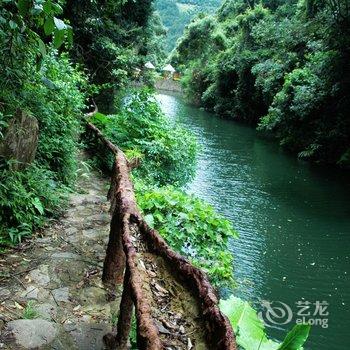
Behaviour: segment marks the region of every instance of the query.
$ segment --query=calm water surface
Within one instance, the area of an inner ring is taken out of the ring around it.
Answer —
[[[282,152],[276,143],[259,137],[255,130],[231,121],[223,120],[191,106],[186,105],[180,97],[158,94],[157,98],[165,114],[183,125],[195,134],[201,146],[196,175],[188,190],[210,203],[221,213],[231,220],[241,238],[232,242],[230,247],[235,257],[234,272],[237,285],[234,294],[255,304],[262,311],[261,300],[286,303],[293,310],[294,319],[286,325],[276,324],[269,328],[269,334],[281,341],[286,330],[292,327],[301,310],[296,303],[300,301],[313,303],[325,301],[330,305],[324,312],[329,316],[317,314],[306,318],[328,319],[328,328],[314,325],[307,348],[315,350],[350,350],[350,281],[350,187],[349,174],[304,163]],[[316,312],[316,306],[311,304],[304,314]]]

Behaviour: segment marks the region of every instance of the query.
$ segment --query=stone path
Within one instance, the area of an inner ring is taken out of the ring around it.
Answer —
[[[0,349],[79,349],[86,350],[103,349],[102,336],[111,330],[116,321],[119,308],[120,294],[111,296],[101,283],[102,268],[109,231],[110,217],[109,212],[109,204],[106,199],[109,183],[109,179],[103,179],[93,171],[86,174],[81,174],[78,186],[78,193],[70,196],[69,206],[63,218],[45,230],[45,232],[5,255],[0,257]]]

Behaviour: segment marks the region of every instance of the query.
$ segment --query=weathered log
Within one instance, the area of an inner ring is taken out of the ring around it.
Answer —
[[[114,289],[116,285],[121,285],[123,282],[123,278],[125,266],[125,256],[122,244],[122,234],[121,219],[122,217],[120,212],[119,207],[115,207],[112,217],[110,231],[109,239],[104,263],[102,280],[105,285],[112,289]]]
[[[130,271],[127,265],[124,278],[124,287],[121,300],[120,307],[120,312],[118,320],[116,342],[118,350],[126,350],[127,348],[132,321],[133,309],[133,303],[131,295],[132,292],[130,282]]]
[[[7,160],[14,160],[11,163],[11,170],[24,170],[28,165],[32,163],[35,158],[38,142],[39,128],[37,119],[34,117],[29,115],[22,110],[18,109],[10,123],[3,141],[0,145],[0,156],[4,157]]]

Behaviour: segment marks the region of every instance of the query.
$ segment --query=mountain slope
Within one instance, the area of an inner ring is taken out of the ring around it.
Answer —
[[[201,12],[208,13],[214,13],[216,9],[220,6],[222,0],[211,0],[207,1],[199,0],[155,0],[156,9],[160,15],[165,27],[167,28],[166,49],[169,52],[175,47],[177,39],[181,36],[185,27],[195,15]]]

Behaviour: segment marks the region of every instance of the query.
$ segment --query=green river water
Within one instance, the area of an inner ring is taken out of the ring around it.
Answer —
[[[286,330],[292,328],[298,318],[317,323],[312,329],[307,349],[318,350],[350,350],[350,279],[350,188],[349,173],[302,162],[283,152],[274,141],[264,139],[252,128],[230,121],[221,119],[184,103],[180,97],[158,93],[157,98],[165,114],[170,118],[177,121],[195,134],[201,147],[196,175],[187,190],[213,205],[218,211],[231,220],[241,238],[231,242],[230,248],[235,256],[234,273],[237,283],[234,294],[253,303],[256,309],[263,311],[263,317],[269,325],[267,334],[281,341]],[[269,312],[263,306],[263,300],[268,300]]]

